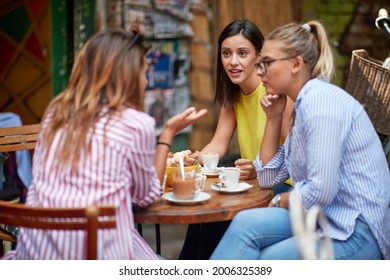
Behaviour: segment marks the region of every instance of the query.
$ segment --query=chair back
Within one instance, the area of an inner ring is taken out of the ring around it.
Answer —
[[[58,208],[36,207],[26,206],[22,204],[15,204],[0,201],[0,223],[10,225],[10,226],[51,230],[85,230],[87,233],[86,255],[87,259],[97,259],[97,235],[98,229],[111,229],[116,228],[116,219],[115,215],[116,211],[114,206],[93,206],[74,208]]]
[[[26,125],[10,127],[0,128],[0,171],[1,177],[3,174],[3,168],[8,152],[15,152],[21,150],[31,150],[35,149],[36,144],[38,137],[38,135],[41,129],[41,124],[35,124],[31,125]],[[17,188],[9,188],[5,191],[3,188],[2,180],[1,179],[0,190],[1,191],[0,198],[2,200],[11,200],[16,197],[20,197],[22,193],[22,190]],[[24,155],[22,159],[24,162]]]
[[[0,128],[0,152],[11,152],[19,150],[30,150],[34,149],[37,141],[39,132],[41,128],[41,124],[34,124],[32,125],[25,125],[12,127]]]
[[[370,57],[365,49],[359,49],[352,51],[352,58],[345,90],[353,96],[363,105],[371,120],[377,132],[378,133],[386,136],[390,136],[390,70],[382,66],[383,62]]]
[[[328,220],[318,205],[316,205],[307,211],[303,210],[302,202],[296,191],[292,191],[290,194],[290,205],[289,211],[293,233],[297,241],[297,246],[302,259],[307,260],[313,260],[318,259],[323,260],[334,259],[333,242],[328,233],[329,224]],[[320,225],[324,232],[324,236],[318,238],[317,231],[318,224]]]

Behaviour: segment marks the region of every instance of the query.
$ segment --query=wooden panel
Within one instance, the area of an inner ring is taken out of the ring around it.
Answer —
[[[290,0],[280,0],[276,1],[272,0],[243,0],[239,1],[231,0],[212,0],[213,24],[213,40],[215,47],[216,45],[217,39],[220,33],[226,25],[232,21],[239,19],[249,19],[258,25],[264,36],[277,27],[292,21],[293,19],[293,7]]]
[[[197,71],[191,71],[190,75],[191,83],[191,90],[194,99],[201,99],[209,101],[209,102],[213,102],[214,94],[214,90],[211,83],[212,83],[210,75],[211,71],[212,71],[210,67],[208,71],[200,69],[192,68]]]
[[[209,50],[209,46],[207,44],[210,42],[202,43],[193,42],[191,48],[191,67],[197,67],[206,68],[206,70],[210,70],[211,68],[210,54]]]
[[[0,112],[14,112],[20,116],[23,124],[39,123],[44,111],[52,96],[50,82],[51,78],[50,69],[50,35],[49,4],[48,0],[31,1],[27,0],[21,0],[19,1],[13,1],[8,5],[0,6],[0,22],[5,22],[10,28],[0,29],[0,37],[7,41],[13,48],[12,55],[4,52],[0,52],[0,59],[3,63],[3,70],[0,74]],[[9,25],[9,22],[18,22],[18,24],[13,24]],[[23,27],[19,26],[22,20]],[[15,13],[16,10],[24,12]],[[16,42],[13,38],[19,38]]]
[[[25,102],[34,114],[34,115],[39,116],[43,116],[49,101],[51,100],[52,96],[51,90],[52,88],[51,80],[50,76],[47,76],[46,79],[47,80],[43,79],[38,83],[35,85],[36,89],[34,88],[33,94],[32,94],[27,97],[26,96]]]
[[[9,91],[18,96],[22,96],[27,90],[33,86],[35,82],[43,77],[44,71],[41,67],[37,67],[33,60],[26,55],[19,55],[14,61],[12,67],[5,76],[4,85]]]
[[[245,5],[247,6],[245,10],[248,12],[247,18],[252,20],[258,25],[264,36],[270,33],[275,28],[290,22],[293,21],[293,8],[290,0],[280,0],[276,1],[272,0],[263,0],[261,1],[251,0],[249,1],[244,1]],[[254,4],[259,2],[261,4]]]
[[[207,16],[203,14],[196,13],[195,12],[193,22],[194,20],[197,24],[192,26],[195,36],[193,39],[196,42],[200,40],[200,41],[207,42],[210,40],[209,25],[209,20]]]
[[[214,129],[210,128],[208,128],[205,126],[200,127],[200,124],[198,128],[197,126],[199,125],[195,125],[191,133],[191,137],[189,139],[189,148],[194,151],[195,150],[200,150],[204,148],[211,140],[213,136],[214,133]]]
[[[189,139],[189,148],[192,150],[200,150],[211,141],[213,135],[215,130],[215,125],[217,120],[213,104],[214,92],[213,94],[212,65],[212,49],[210,29],[208,13],[207,1],[203,0],[194,5],[191,10],[194,15],[191,25],[194,31],[194,35],[192,39],[191,48],[191,64],[189,76],[190,76],[190,86],[192,98],[192,105],[199,110],[200,109],[204,108],[208,110],[208,114],[203,118],[195,123],[192,127]]]

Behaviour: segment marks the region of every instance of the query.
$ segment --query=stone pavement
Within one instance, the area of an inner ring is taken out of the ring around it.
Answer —
[[[169,260],[177,260],[184,241],[185,236],[187,229],[187,225],[171,225],[163,224],[160,225],[161,239],[161,255],[165,258]],[[143,224],[143,236],[151,248],[156,252],[155,226],[150,224]]]

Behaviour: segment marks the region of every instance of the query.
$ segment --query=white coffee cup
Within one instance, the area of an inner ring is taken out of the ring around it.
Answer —
[[[216,172],[219,160],[219,154],[214,152],[206,152],[208,153],[203,153],[201,157],[202,157],[202,161],[204,168],[206,172]]]
[[[219,179],[224,185],[227,189],[232,189],[237,187],[239,182],[240,174],[240,169],[235,167],[226,167],[222,170],[222,174],[219,175]]]

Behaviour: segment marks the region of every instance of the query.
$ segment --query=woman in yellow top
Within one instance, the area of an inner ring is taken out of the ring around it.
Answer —
[[[235,166],[241,169],[240,180],[252,179],[256,178],[256,172],[253,163],[260,149],[265,128],[266,116],[260,104],[260,100],[265,95],[265,90],[261,82],[261,77],[257,75],[256,66],[260,59],[260,51],[262,47],[264,38],[260,30],[253,22],[246,20],[236,20],[227,25],[219,36],[218,43],[217,70],[217,82],[214,102],[221,106],[220,114],[216,131],[210,143],[206,145],[201,152],[218,152],[221,158],[227,153],[230,142],[236,129],[240,148],[240,157],[233,162]],[[185,242],[179,259],[208,259],[229,223],[225,222],[189,225]],[[281,129],[282,141],[287,136],[293,110],[293,103],[290,99],[286,107],[283,124]]]
[[[258,153],[263,137],[266,119],[265,113],[260,105],[260,99],[265,95],[265,90],[261,82],[261,77],[256,74],[256,65],[260,58],[260,52],[264,38],[261,32],[253,22],[246,20],[236,20],[225,27],[218,40],[217,77],[216,92],[214,102],[221,106],[220,114],[216,131],[210,143],[203,148],[202,152],[218,152],[221,158],[226,154],[231,140],[236,129],[239,143],[241,158],[235,161],[234,164],[241,169],[241,179],[252,179],[256,177],[256,173],[253,164],[254,159]],[[291,116],[293,109],[293,104],[291,100],[285,111],[283,127],[282,128],[282,141],[287,136],[290,124]]]

